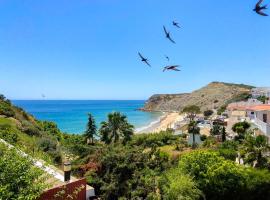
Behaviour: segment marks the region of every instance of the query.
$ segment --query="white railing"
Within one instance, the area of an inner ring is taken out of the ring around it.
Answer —
[[[254,122],[263,133],[264,133],[268,136],[270,136],[270,124],[268,124],[262,121],[257,118],[255,118]]]

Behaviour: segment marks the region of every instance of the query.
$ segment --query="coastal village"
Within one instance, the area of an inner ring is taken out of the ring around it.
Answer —
[[[145,108],[163,106],[164,109],[171,105],[183,107],[178,111],[162,111],[162,115],[158,121],[145,128],[135,132],[132,139],[128,139],[128,146],[137,147],[143,147],[138,155],[143,156],[145,153],[154,151],[166,153],[170,160],[160,162],[171,162],[180,159],[181,154],[204,151],[207,147],[206,154],[213,147],[215,150],[219,145],[228,144],[238,145],[237,141],[243,141],[251,135],[253,139],[262,136],[267,138],[267,146],[270,139],[270,87],[255,87],[243,85],[218,82],[212,82],[206,86],[189,94],[170,95],[169,99],[167,95],[154,95],[154,102],[152,96],[145,104]],[[26,121],[37,126],[39,122],[19,108],[15,107],[2,95],[0,102],[2,115],[0,115],[0,146],[5,146],[6,150],[15,150],[17,154],[24,158],[30,158],[31,164],[45,173],[46,179],[45,183],[49,185],[46,189],[42,190],[39,196],[39,200],[47,200],[72,198],[80,200],[93,199],[98,199],[101,194],[99,185],[92,183],[93,177],[86,174],[101,170],[101,165],[96,161],[98,154],[99,148],[113,148],[101,136],[101,140],[93,138],[85,140],[85,135],[68,135],[61,133],[53,123],[47,122],[43,122],[48,133],[52,132],[53,136],[39,136],[46,132],[39,133],[34,131],[38,130],[27,129],[23,127]],[[223,155],[238,166],[257,168],[261,161],[254,159],[247,162],[245,155],[239,151],[238,147],[232,151],[234,152]],[[51,149],[53,144],[51,140],[56,137],[61,137],[62,155],[59,157],[52,157],[56,160],[53,163],[45,161],[48,158],[38,154],[42,152],[50,155],[48,150],[42,148],[44,144],[46,148]],[[183,98],[183,96],[194,101],[202,101],[201,106],[194,105],[189,102],[181,101],[183,105],[179,104],[178,98]],[[17,142],[17,134],[21,137],[20,142],[27,144],[26,148]],[[45,143],[38,142],[39,148],[35,147],[37,137],[41,141],[45,139]],[[127,146],[115,141],[116,148],[119,144],[123,149]],[[90,114],[88,128],[92,123],[92,119]],[[261,156],[268,155],[268,150],[266,149]],[[85,157],[90,155],[90,159],[85,163]],[[223,91],[231,91],[232,96]],[[37,134],[34,138],[30,135],[28,134]],[[222,99],[216,98],[222,94]],[[105,157],[110,153],[105,151]],[[106,170],[107,164],[102,167]],[[176,100],[178,104],[171,102]],[[102,134],[102,128],[98,131]],[[240,127],[235,126],[240,123]],[[242,138],[237,139],[242,134]],[[94,147],[94,154],[89,152],[93,151]],[[83,163],[78,165],[78,161]],[[25,122],[21,124],[20,120]],[[38,128],[40,131],[43,127]],[[19,133],[19,128],[22,133]]]
[[[195,120],[197,121],[200,128],[200,135],[210,136],[212,134],[210,132],[214,124],[216,123],[220,124],[226,128],[227,138],[234,138],[236,134],[232,129],[232,126],[238,122],[243,122],[245,121],[252,124],[252,128],[255,135],[264,135],[270,138],[270,87],[259,87],[251,89],[250,96],[247,100],[229,103],[226,108],[223,112],[218,114],[218,110],[215,109],[211,110],[212,112],[210,116],[206,116],[202,113],[196,114]],[[161,117],[160,121],[150,127],[149,127],[139,132],[156,132],[165,131],[169,129],[173,130],[175,134],[187,133],[186,127],[190,120],[188,114],[175,111],[176,112],[166,113]],[[201,143],[201,141],[198,136],[198,142]]]

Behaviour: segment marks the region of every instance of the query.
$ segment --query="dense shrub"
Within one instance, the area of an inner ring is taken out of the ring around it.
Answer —
[[[61,132],[57,126],[54,122],[44,121],[40,121],[42,122],[38,122],[41,127],[42,127],[42,131],[43,131],[49,134],[50,135],[54,136],[59,140],[61,140],[63,135],[62,136]]]
[[[212,148],[210,147],[215,147],[217,144],[217,139],[216,138],[212,136],[208,136],[203,142],[201,145],[203,147]]]
[[[0,199],[37,199],[41,193],[46,187],[45,178],[43,170],[39,169],[35,167],[33,162],[30,158],[25,156],[21,156],[15,149],[8,149],[7,147],[0,143]]]
[[[40,131],[37,127],[31,126],[27,126],[29,127],[25,127],[23,130],[25,133],[31,136],[35,136],[40,135]]]
[[[250,168],[238,165],[231,161],[225,159],[218,154],[218,152],[201,150],[188,153],[182,156],[179,162],[179,170],[186,174],[190,174],[196,181],[198,185],[199,189],[201,189],[207,199],[221,200],[230,199],[269,199],[270,182],[270,178],[265,178],[261,179],[261,172],[252,168]],[[270,177],[270,173],[265,171],[265,177]]]
[[[175,168],[174,168],[165,173],[165,174],[161,182],[161,186],[163,197],[163,199],[174,200],[178,199],[189,200],[194,200],[199,199],[203,196],[201,191],[198,188],[196,183],[189,175],[185,174],[182,173],[179,169]]]
[[[192,106],[187,106],[183,108],[182,112],[185,113],[192,113],[197,114],[201,112],[200,109],[201,108],[195,105],[190,105]]]
[[[33,125],[32,123],[26,120],[23,120],[22,122],[22,126],[21,131],[29,135],[30,136],[40,136],[41,134],[41,132],[38,126]]]
[[[40,139],[38,145],[41,150],[45,152],[51,151],[55,151],[57,147],[57,143],[55,141],[48,137],[44,137]]]
[[[204,116],[207,117],[211,116],[213,113],[213,111],[211,110],[208,110],[204,111]]]
[[[58,147],[57,145],[57,141],[50,137],[43,137],[39,139],[38,144],[39,149],[48,154],[52,159],[54,163],[59,164],[62,162],[62,156],[61,152]]]
[[[166,131],[161,131],[160,133],[146,134],[142,134],[134,135],[131,142],[129,143],[132,145],[147,147],[159,146],[170,145],[168,144],[173,144],[178,140],[178,136],[173,135],[172,132]]]
[[[237,136],[235,136],[235,140],[243,140],[245,137],[247,131],[250,127],[251,126],[248,122],[244,121],[245,122],[240,122],[236,123],[232,126],[232,130],[236,133],[237,133]]]
[[[86,175],[89,184],[94,186],[96,193],[103,199],[153,199],[157,199],[157,195],[156,191],[158,187],[158,177],[168,166],[168,156],[165,155],[154,149],[147,151],[141,148],[124,146],[116,145],[118,146],[112,146],[104,147],[95,159],[89,160],[89,165],[91,162],[91,166],[100,166],[93,169],[94,170],[89,170]]]
[[[237,156],[238,147],[239,143],[236,141],[226,141],[222,143],[218,146],[218,151],[220,155],[224,157],[225,159],[229,159],[230,160],[235,161],[235,160]]]
[[[5,101],[0,100],[0,115],[5,115],[7,117],[14,117],[15,115],[15,113],[10,104]]]
[[[13,144],[17,143],[18,139],[18,134],[16,132],[9,128],[5,128],[1,127],[0,130],[0,138],[3,139],[9,143]]]
[[[220,115],[224,112],[225,112],[226,108],[227,108],[227,104],[222,106],[217,110],[217,114]]]

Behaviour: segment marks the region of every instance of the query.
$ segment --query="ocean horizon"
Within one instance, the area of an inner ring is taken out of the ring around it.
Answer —
[[[138,130],[148,126],[152,123],[159,120],[162,114],[163,113],[157,112],[148,112],[138,111],[139,108],[143,107],[145,100],[12,100],[13,104],[24,109],[31,114],[38,120],[45,120],[55,122],[60,130],[67,133],[81,134],[85,131],[88,118],[87,114],[90,113],[94,116],[98,128],[101,122],[107,120],[107,115],[111,112],[120,112],[127,116],[129,122]]]

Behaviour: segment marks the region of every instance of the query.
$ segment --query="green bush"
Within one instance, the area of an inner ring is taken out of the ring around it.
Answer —
[[[189,175],[185,174],[183,174],[178,168],[174,168],[165,173],[165,174],[161,182],[162,188],[162,194],[163,199],[174,200],[178,199],[189,200],[193,200],[200,199],[201,196],[202,198],[202,193],[198,188],[196,183]]]
[[[222,106],[217,110],[217,114],[220,115],[224,112],[225,112],[226,108],[227,108],[227,104]]]
[[[35,167],[33,162],[30,158],[25,156],[21,156],[15,149],[9,149],[4,145],[0,143],[0,199],[36,199],[40,196],[41,192],[45,190],[47,186],[45,180],[44,171]]]
[[[173,144],[178,140],[178,136],[173,135],[172,132],[168,131],[161,131],[160,133],[146,134],[141,134],[135,135],[133,136],[131,141],[130,142],[131,145],[146,147],[161,146],[163,146]]]
[[[192,113],[197,114],[201,113],[200,109],[201,108],[195,105],[190,105],[192,106],[187,106],[183,108],[182,112],[185,113]]]
[[[54,122],[44,121],[40,121],[42,122],[38,122],[39,124],[42,128],[42,130],[50,135],[54,136],[60,141],[62,139],[62,135],[61,132],[57,126]]]
[[[235,160],[237,156],[238,147],[239,143],[235,141],[226,141],[224,142],[218,146],[218,150],[219,154],[225,158],[225,159],[229,159],[230,160],[235,161]]]
[[[59,164],[62,162],[62,154],[57,145],[57,143],[56,139],[49,137],[43,137],[39,139],[38,144],[39,149],[48,154],[52,159],[54,163]]]
[[[0,138],[1,138],[9,143],[13,144],[17,143],[18,139],[18,134],[16,132],[9,128],[0,128]]]
[[[204,116],[207,117],[211,116],[213,113],[213,111],[211,110],[208,110],[204,111]]]
[[[216,138],[212,136],[208,136],[203,142],[201,145],[203,146],[201,147],[207,147],[208,148],[215,147],[217,144],[217,139]]]
[[[201,141],[205,141],[207,138],[207,136],[205,135],[200,135],[200,137]]]
[[[39,129],[33,126],[30,126],[23,129],[23,131],[27,134],[31,136],[35,136],[40,135],[40,133]]]
[[[15,116],[15,112],[14,111],[10,105],[10,104],[5,101],[0,100],[0,115],[5,115],[7,117],[13,117]]]
[[[39,129],[39,127],[34,125],[30,122],[26,120],[23,120],[22,123],[22,129],[21,131],[29,135],[30,136],[40,136],[41,132]]]
[[[227,160],[219,155],[219,153],[217,152],[203,150],[193,151],[193,152],[184,154],[180,159],[178,167],[184,174],[188,174],[196,180],[198,186],[204,194],[206,199],[216,200],[235,199],[245,199],[249,200],[262,199],[270,199],[269,193],[270,187],[269,178],[261,178],[263,173],[255,169],[238,165],[235,162]],[[265,171],[264,172],[265,177],[270,177],[270,173]]]
[[[57,145],[56,141],[55,141],[48,137],[44,137],[40,139],[39,140],[38,145],[41,150],[45,152],[51,151],[55,151],[57,147]]]
[[[103,199],[157,199],[157,193],[156,193],[158,186],[159,175],[167,169],[168,165],[168,157],[154,148],[145,152],[143,148],[125,146],[115,145],[111,145],[109,146],[104,146],[101,150],[97,152],[95,156],[91,158],[88,166],[92,166],[86,175],[89,184],[93,186],[97,195],[98,195]]]

